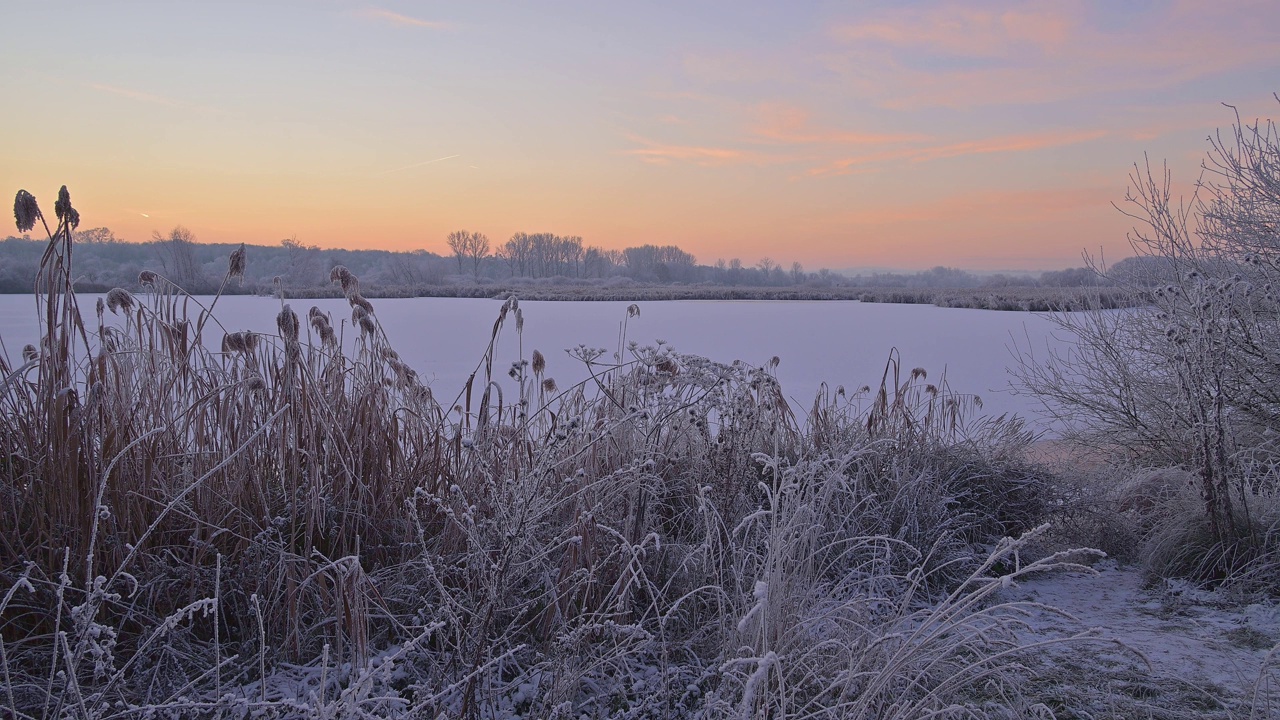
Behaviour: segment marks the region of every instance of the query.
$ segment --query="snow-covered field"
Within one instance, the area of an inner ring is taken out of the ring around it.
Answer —
[[[781,361],[775,373],[796,409],[807,408],[824,381],[832,392],[841,385],[851,394],[863,386],[877,387],[891,349],[899,350],[904,368],[924,367],[933,383],[944,373],[953,391],[980,395],[986,414],[1015,413],[1034,421],[1041,404],[1034,398],[1010,393],[1011,346],[1030,347],[1041,357],[1048,347],[1062,349],[1068,344],[1051,319],[1041,314],[838,301],[668,301],[640,303],[641,315],[628,321],[626,340],[648,345],[663,341],[680,352],[698,354],[724,363],[740,360],[759,367],[776,355]],[[375,313],[399,355],[427,381],[439,397],[456,394],[481,357],[502,303],[493,300],[454,298],[374,299]],[[535,348],[547,356],[547,373],[562,388],[589,378],[585,367],[563,351],[581,345],[609,350],[601,360],[608,360],[618,348],[628,302],[524,302],[523,352],[526,359]],[[231,295],[218,300],[216,316],[228,331],[248,330],[274,335],[278,299]],[[38,335],[32,296],[0,295],[0,336],[12,357]],[[333,316],[335,323],[351,315],[346,299],[289,300],[300,315],[314,304]],[[520,357],[519,339],[509,321],[499,340],[498,360],[513,361]],[[81,309],[88,315],[99,295],[80,295]],[[213,346],[221,342],[221,331],[206,336]],[[502,366],[494,373],[514,388]]]

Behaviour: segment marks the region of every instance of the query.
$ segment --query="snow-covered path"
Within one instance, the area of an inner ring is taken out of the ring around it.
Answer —
[[[1219,601],[1213,594],[1175,585],[1156,590],[1144,588],[1141,570],[1107,560],[1096,565],[1097,574],[1062,573],[1028,580],[1006,591],[1006,600],[1027,600],[1060,608],[1077,618],[1084,627],[1098,629],[1102,638],[1115,639],[1142,655],[1150,665],[1154,681],[1187,683],[1229,704],[1251,697],[1258,688],[1276,700],[1280,700],[1280,649],[1275,649],[1280,639],[1280,604],[1233,606]],[[1080,630],[1067,619],[1043,612],[1032,620],[1037,629],[1052,633]]]

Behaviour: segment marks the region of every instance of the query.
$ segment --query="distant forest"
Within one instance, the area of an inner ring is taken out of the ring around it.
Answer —
[[[644,245],[615,251],[584,245],[581,237],[520,233],[493,247],[483,234],[458,231],[446,238],[453,254],[441,255],[422,250],[408,251],[321,249],[288,238],[275,245],[247,245],[247,269],[243,283],[227,288],[229,292],[267,294],[281,287],[294,296],[338,295],[341,291],[330,283],[329,272],[340,264],[359,277],[365,295],[444,295],[491,296],[524,288],[584,287],[624,293],[629,288],[660,286],[708,286],[730,288],[884,289],[1080,288],[1108,286],[1112,283],[1091,269],[1082,267],[1034,275],[1002,274],[981,275],[943,266],[916,273],[879,273],[849,276],[826,269],[809,272],[797,261],[787,266],[766,258],[749,267],[736,258],[700,265],[693,255],[673,245]],[[200,243],[190,231],[178,226],[165,236],[156,234],[147,242],[123,242],[105,227],[76,232],[75,258],[76,288],[81,291],[105,291],[115,287],[136,288],[141,270],[156,271],[192,293],[215,291],[226,272],[228,258],[239,244]],[[46,241],[25,237],[9,237],[0,242],[0,293],[29,293]]]

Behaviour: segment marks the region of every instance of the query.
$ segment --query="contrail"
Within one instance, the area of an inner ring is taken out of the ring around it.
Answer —
[[[454,158],[460,157],[460,154],[456,154],[447,156],[402,167],[384,171],[375,174],[375,176],[379,176],[410,169],[427,165]]]

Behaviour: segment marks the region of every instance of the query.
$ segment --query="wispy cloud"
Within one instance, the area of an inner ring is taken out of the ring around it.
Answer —
[[[772,103],[766,103],[758,109],[760,120],[752,129],[753,135],[762,140],[783,144],[832,145],[886,145],[925,141],[930,136],[914,133],[884,133],[855,131],[816,127],[810,121],[811,114],[805,109],[791,105]]]
[[[111,94],[140,102],[176,108],[187,107],[183,103],[161,96],[127,88],[99,83],[91,83],[89,87],[100,92]]]
[[[808,174],[813,176],[832,175],[843,175],[868,166],[898,161],[914,163],[965,156],[999,153],[1027,152],[1088,142],[1108,136],[1109,132],[1105,130],[1089,130],[1085,131],[1054,131],[1030,134],[1002,136],[918,147],[903,147],[836,160],[810,169]]]
[[[728,147],[674,144],[666,143],[635,135],[629,134],[626,139],[641,146],[623,152],[623,154],[634,156],[649,164],[664,165],[677,161],[691,162],[703,166],[716,166],[741,163],[753,163],[762,164],[768,160],[759,154]]]
[[[412,164],[379,172],[374,174],[375,177],[403,171],[461,157],[460,153],[451,155]]]
[[[871,42],[971,57],[999,57],[1017,49],[1032,49],[1042,52],[1054,52],[1063,48],[1081,22],[1075,7],[1068,2],[1053,5],[1002,11],[962,6],[922,8],[903,8],[872,21],[837,25],[832,30],[833,35],[842,40],[854,42]]]
[[[956,5],[901,6],[858,21],[833,25],[829,34],[841,47],[827,56],[827,68],[883,107],[906,110],[934,107],[970,108],[983,106],[1047,103],[1100,94],[1168,88],[1242,68],[1280,64],[1280,40],[1275,7],[1253,1],[1227,7],[1205,3],[1154,4],[1144,9],[1124,7],[1135,16],[1129,24],[1109,23],[1107,12],[1120,8],[1064,0],[993,8]]]
[[[406,15],[382,8],[366,8],[358,12],[361,16],[371,19],[387,22],[404,27],[416,27],[441,30],[452,28],[451,23],[436,21],[430,21]]]

